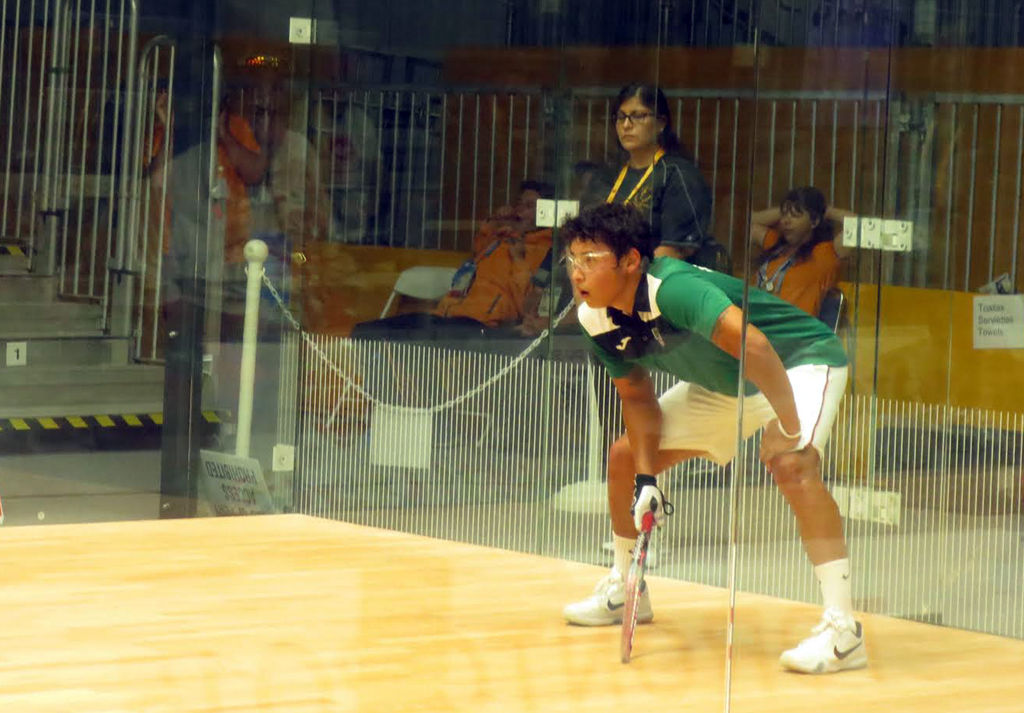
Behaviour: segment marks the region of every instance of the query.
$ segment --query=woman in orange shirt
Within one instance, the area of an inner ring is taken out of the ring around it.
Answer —
[[[819,314],[823,297],[838,281],[841,261],[850,251],[842,245],[841,222],[852,212],[828,207],[821,191],[812,187],[799,187],[789,191],[779,206],[756,212],[752,215],[752,239],[761,249],[756,264],[756,286],[770,292],[815,316]]]

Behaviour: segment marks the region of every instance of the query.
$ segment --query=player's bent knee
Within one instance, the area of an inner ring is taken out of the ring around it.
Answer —
[[[784,490],[801,490],[810,487],[817,487],[820,481],[817,466],[817,454],[810,449],[806,449],[803,451],[778,455],[772,462],[772,474],[778,486]]]
[[[628,442],[627,438],[618,438],[609,449],[609,471],[613,473],[618,471],[629,472],[633,471],[633,455]]]

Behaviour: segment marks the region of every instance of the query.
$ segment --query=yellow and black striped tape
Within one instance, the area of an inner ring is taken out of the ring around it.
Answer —
[[[138,429],[163,427],[163,414],[159,412],[149,413],[106,414],[16,418],[0,418],[0,432],[40,432],[73,431],[95,429]],[[209,424],[218,424],[228,419],[230,414],[223,411],[203,410],[202,414],[204,421]]]
[[[24,249],[17,245],[9,245],[0,245],[0,255],[4,255],[25,256],[25,252]]]

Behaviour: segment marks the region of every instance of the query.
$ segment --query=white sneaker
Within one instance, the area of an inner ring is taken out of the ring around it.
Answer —
[[[786,669],[811,674],[818,674],[836,672],[843,670],[864,668],[867,664],[867,656],[861,623],[854,620],[837,609],[827,609],[823,614],[822,620],[813,630],[813,635],[801,642],[798,646],[783,653],[780,658],[781,665]]]
[[[621,623],[625,599],[625,585],[622,575],[613,568],[610,573],[599,581],[592,594],[584,600],[567,605],[563,611],[563,615],[570,623],[586,626],[599,626],[612,625]],[[646,623],[654,618],[646,582],[642,582],[637,618],[638,623]]]

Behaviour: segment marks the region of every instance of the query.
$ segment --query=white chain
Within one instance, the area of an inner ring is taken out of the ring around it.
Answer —
[[[350,387],[367,400],[375,405],[398,411],[425,413],[439,412],[453,407],[469,399],[488,388],[507,374],[532,352],[549,335],[549,328],[545,329],[518,355],[508,364],[486,380],[468,392],[431,407],[408,407],[382,402],[364,389],[341,370],[303,330],[299,322],[284,303],[280,295],[264,271],[262,275],[263,281],[283,314],[313,352],[338,376]],[[575,305],[570,302],[555,319],[552,326],[557,326]]]

